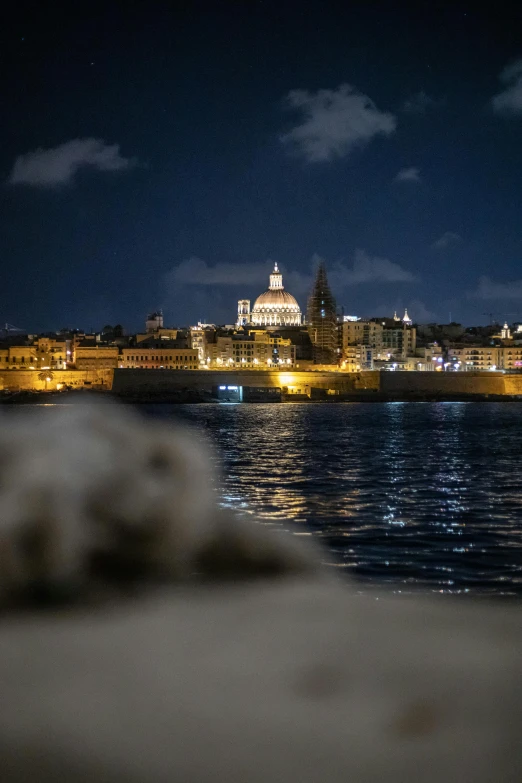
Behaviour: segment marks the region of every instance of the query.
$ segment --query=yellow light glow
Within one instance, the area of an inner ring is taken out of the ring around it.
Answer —
[[[296,377],[294,375],[285,373],[279,373],[279,378],[281,385],[287,386],[292,384],[296,381]]]

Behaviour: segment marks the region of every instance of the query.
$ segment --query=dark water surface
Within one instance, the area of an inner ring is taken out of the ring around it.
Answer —
[[[220,502],[278,525],[289,521],[301,531],[319,538],[326,549],[325,559],[360,579],[378,584],[389,583],[403,591],[424,587],[446,592],[477,592],[522,596],[522,405],[518,403],[399,403],[377,404],[295,404],[152,406],[146,410],[153,417],[185,418],[201,427],[216,445],[224,476]]]

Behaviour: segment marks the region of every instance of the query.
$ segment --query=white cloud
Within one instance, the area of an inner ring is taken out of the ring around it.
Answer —
[[[444,249],[451,245],[461,241],[460,235],[456,233],[451,231],[447,231],[438,239],[430,246],[434,249]]]
[[[408,167],[400,170],[395,177],[395,181],[404,182],[421,182],[420,169],[417,167]]]
[[[435,106],[438,102],[426,93],[425,91],[421,90],[413,95],[405,101],[402,108],[404,112],[415,114],[421,114],[426,112],[430,107]]]
[[[110,145],[99,139],[89,138],[71,140],[53,148],[45,149],[40,148],[20,156],[16,159],[8,181],[12,185],[22,184],[40,187],[48,187],[70,184],[79,169],[85,167],[91,167],[99,171],[119,171],[127,169],[136,164],[134,160],[121,156],[118,144]]]
[[[244,295],[260,293],[268,287],[269,275],[273,268],[272,259],[262,263],[218,263],[212,266],[198,257],[190,257],[171,269],[164,277],[164,289],[169,297],[179,297],[189,286],[196,293],[190,293],[191,300],[197,296],[197,286],[201,292],[212,286],[243,287]],[[363,250],[359,249],[355,251],[353,263],[349,265],[339,261],[328,265],[327,274],[333,291],[346,287],[369,283],[402,283],[415,281],[415,276],[398,264],[388,259],[370,256]],[[280,265],[284,285],[304,306],[313,284],[317,265],[320,259],[319,255],[313,255],[308,270],[302,272],[290,269],[284,264]],[[207,307],[207,311],[212,311],[212,307]],[[217,296],[218,290],[212,293]]]
[[[491,280],[488,276],[480,276],[476,290],[468,291],[467,297],[471,299],[492,300],[522,300],[522,280],[516,280],[504,283]]]
[[[436,314],[432,311],[420,300],[414,298],[408,305],[408,313],[414,322],[423,324],[435,322],[437,319]]]
[[[499,77],[501,82],[506,86],[504,90],[492,98],[492,107],[495,112],[503,114],[522,114],[522,59],[520,59],[505,68],[501,73]]]
[[[343,84],[336,89],[322,89],[314,93],[306,90],[293,90],[285,97],[287,108],[300,114],[301,121],[291,130],[280,137],[282,142],[292,150],[304,156],[308,162],[322,162],[346,156],[357,146],[369,141],[377,135],[389,135],[394,132],[397,122],[395,116],[390,113],[380,111],[369,97],[356,91],[351,85]]]
[[[416,279],[414,275],[400,265],[385,258],[371,256],[361,249],[356,249],[353,265],[349,267],[341,262],[334,264],[328,274],[332,287],[341,287],[369,283],[411,282]]]
[[[205,261],[197,257],[192,257],[183,261],[168,272],[164,280],[168,289],[183,286],[241,286],[251,288],[255,286],[259,288],[259,293],[268,287],[270,273],[274,265],[274,261],[270,259],[261,263],[218,263],[212,266]],[[283,281],[285,288],[297,296],[307,296],[313,281],[313,274],[290,270],[284,265],[279,265],[283,275]],[[315,266],[316,255],[311,262]]]

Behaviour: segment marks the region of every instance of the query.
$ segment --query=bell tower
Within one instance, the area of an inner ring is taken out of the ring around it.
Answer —
[[[236,324],[238,328],[242,327],[250,323],[250,299],[238,300],[238,316]]]

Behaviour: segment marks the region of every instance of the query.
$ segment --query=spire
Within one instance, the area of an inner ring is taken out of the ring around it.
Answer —
[[[407,324],[411,324],[412,322],[412,321],[408,314],[407,309],[406,307],[403,319],[403,323]]]
[[[395,312],[394,310],[394,314],[393,319],[395,321],[400,321],[399,315],[398,317],[396,310]]]
[[[337,325],[336,304],[328,283],[325,264],[321,261],[318,267],[314,285],[308,301],[308,307],[307,320],[311,341],[314,347],[314,361],[319,364],[335,364],[337,343]]]

